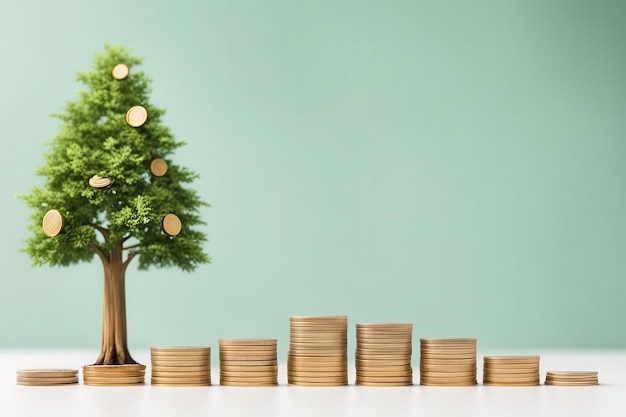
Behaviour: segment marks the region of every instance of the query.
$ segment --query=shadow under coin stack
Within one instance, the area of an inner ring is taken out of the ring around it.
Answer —
[[[273,386],[278,384],[277,343],[277,339],[219,339],[220,377],[220,385],[235,386]]]
[[[66,369],[31,369],[27,370],[23,370],[17,371],[17,385],[34,386],[48,386],[74,384],[78,384],[78,370]]]
[[[540,356],[484,356],[483,377],[483,384],[497,386],[530,386],[539,385],[539,370]]]
[[[433,338],[431,339],[420,339],[420,384],[427,386],[468,386],[477,384],[476,369],[476,339],[472,338],[445,338],[439,339]]]
[[[83,381],[85,385],[96,386],[131,386],[144,384],[146,366],[139,364],[127,364],[123,365],[87,365],[83,367]]]
[[[597,371],[551,371],[546,373],[545,385],[566,386],[584,386],[597,385],[599,384]]]
[[[287,364],[289,385],[314,386],[340,386],[348,384],[347,365],[347,316],[324,316],[320,317],[290,317],[290,347]]]
[[[151,384],[155,386],[211,386],[210,347],[151,347]]]
[[[411,364],[412,346],[412,334],[413,324],[356,324],[356,336],[357,344],[355,357],[356,373],[356,385],[371,386],[402,386],[413,385],[413,376]]]

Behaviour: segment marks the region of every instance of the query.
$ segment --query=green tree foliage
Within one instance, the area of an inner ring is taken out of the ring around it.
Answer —
[[[62,122],[58,133],[51,142],[49,151],[45,156],[46,164],[38,168],[37,174],[45,177],[45,187],[33,187],[30,194],[20,196],[32,211],[30,228],[32,234],[23,250],[28,253],[35,265],[65,266],[83,261],[90,261],[96,253],[104,260],[109,258],[116,247],[122,245],[126,266],[136,255],[139,261],[139,268],[176,266],[186,271],[193,271],[199,264],[211,261],[203,250],[204,234],[193,227],[205,224],[198,215],[199,208],[206,205],[195,191],[184,186],[199,177],[194,172],[175,164],[171,158],[174,151],[185,142],[175,140],[172,132],[160,122],[165,111],[149,103],[150,79],[138,68],[142,59],[132,56],[127,48],[106,46],[104,52],[97,54],[91,71],[79,73],[77,79],[87,87],[75,101],[68,102],[64,113],[54,115]],[[42,228],[42,218],[49,209],[58,209],[65,218],[65,227],[61,234],[53,238],[46,236]],[[126,111],[136,104],[145,107],[148,113],[147,123],[139,127],[132,127],[126,123]],[[167,213],[174,213],[182,220],[182,230],[178,236],[169,236],[162,231],[161,220]],[[150,163],[155,158],[164,159],[168,165],[167,174],[159,178],[150,173]],[[130,75],[121,81],[112,77],[112,68],[119,63],[125,63],[130,69]],[[92,188],[87,181],[94,175],[112,179],[112,184],[106,188]]]

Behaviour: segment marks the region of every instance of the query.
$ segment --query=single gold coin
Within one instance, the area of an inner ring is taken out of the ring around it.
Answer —
[[[477,385],[477,381],[464,381],[445,383],[438,382],[420,381],[419,385],[424,386],[435,386],[444,387],[446,386],[451,387],[468,386],[472,386]]]
[[[476,344],[476,338],[420,338],[420,343],[425,344],[436,345],[440,344],[444,345],[459,344]]]
[[[65,221],[63,215],[58,210],[54,209],[48,211],[43,218],[43,229],[45,234],[50,237],[54,237],[60,234],[64,227]]]
[[[18,376],[31,377],[68,377],[75,376],[79,373],[77,369],[27,369],[25,370],[20,370],[16,371]]]
[[[37,377],[17,376],[17,381],[32,382],[41,382],[56,383],[56,382],[60,383],[73,382],[78,380],[78,374],[73,376],[63,377]]]
[[[191,376],[195,377],[200,376],[210,376],[211,372],[210,370],[206,370],[186,371],[183,372],[179,371],[165,371],[152,369],[151,374],[152,377],[172,377]]]
[[[599,373],[596,371],[547,371],[546,374],[547,377],[561,378],[570,379],[570,378],[574,379],[578,379],[597,378]]]
[[[212,347],[208,346],[152,346],[150,349],[151,352],[166,352],[164,353],[175,352],[192,354],[199,353],[210,353]]]
[[[167,382],[151,381],[151,385],[153,386],[168,387],[192,387],[207,386],[211,386],[211,382],[207,383],[206,382],[202,383],[197,383],[175,382]]]
[[[258,339],[251,338],[247,339],[219,339],[218,343],[221,347],[222,345],[227,346],[233,345],[238,346],[244,345],[247,346],[251,345],[252,346],[276,346],[279,340],[275,339]]]
[[[151,160],[150,166],[150,170],[153,175],[159,177],[163,176],[167,173],[168,167],[167,163],[165,160],[158,158]]]
[[[50,381],[27,380],[23,380],[18,378],[16,381],[17,385],[28,386],[48,386],[63,385],[67,385],[78,384],[78,378],[72,380]]]
[[[490,363],[519,363],[524,364],[526,363],[531,364],[539,363],[541,357],[537,355],[533,355],[531,356],[484,356],[484,360],[485,364]]]
[[[151,384],[158,383],[171,383],[204,384],[211,384],[211,378],[207,377],[177,377],[173,378],[163,377],[157,377],[155,376],[151,378]]]
[[[236,381],[232,382],[228,381],[220,381],[220,385],[224,386],[245,387],[269,387],[278,385],[278,381],[268,382],[244,382]]]
[[[89,179],[88,182],[91,187],[96,188],[105,188],[112,184],[112,180],[108,178],[104,178],[97,175],[95,175]]]
[[[376,387],[392,387],[409,386],[413,385],[413,381],[401,382],[380,382],[372,381],[374,382],[367,381],[363,381],[358,379],[355,381],[355,385],[361,386]]]
[[[138,105],[130,108],[127,112],[126,116],[126,120],[127,124],[133,127],[139,127],[143,125],[147,120],[148,115],[147,110],[142,106]]]
[[[174,214],[170,213],[163,217],[162,224],[162,228],[165,233],[171,236],[175,236],[179,234],[182,228],[182,224],[180,219]]]
[[[114,79],[118,80],[122,80],[126,78],[129,74],[129,68],[126,64],[120,63],[116,65],[115,65],[112,70],[112,75]]]

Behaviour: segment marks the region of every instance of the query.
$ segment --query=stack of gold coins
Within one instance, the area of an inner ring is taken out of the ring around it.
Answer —
[[[21,370],[17,371],[17,385],[36,386],[47,386],[73,384],[78,384],[78,370],[70,369],[31,369],[27,370]]]
[[[356,373],[356,385],[373,386],[401,386],[412,385],[413,377],[411,364],[412,346],[412,334],[413,324],[356,324],[356,331],[357,344],[355,357]]]
[[[96,386],[131,386],[143,384],[145,379],[145,365],[135,364],[127,364],[125,365],[88,365],[83,367],[83,381],[85,385]]]
[[[598,385],[599,383],[597,371],[550,371],[546,373],[545,385],[571,386],[581,386]]]
[[[220,366],[220,384],[231,386],[270,386],[278,384],[277,345],[277,339],[219,339]]]
[[[151,384],[155,386],[207,386],[211,384],[210,347],[151,347]]]
[[[288,384],[292,385],[313,386],[339,386],[348,384],[347,365],[347,316],[324,316],[320,317],[290,317],[290,349],[288,353]]]
[[[472,338],[445,338],[441,339],[433,338],[427,339],[420,339],[420,384],[428,386],[468,386],[477,384],[476,371],[476,339]]]
[[[485,356],[483,370],[483,385],[511,386],[528,386],[539,385],[539,370],[540,356]]]

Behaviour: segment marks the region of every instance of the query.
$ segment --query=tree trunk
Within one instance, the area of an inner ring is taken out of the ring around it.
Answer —
[[[123,252],[122,247],[123,241],[116,244],[108,258],[102,258],[104,273],[104,287],[103,306],[102,339],[101,352],[94,365],[110,365],[133,364],[137,363],[131,356],[127,347],[127,339],[125,293],[125,274],[126,266],[122,260]]]

